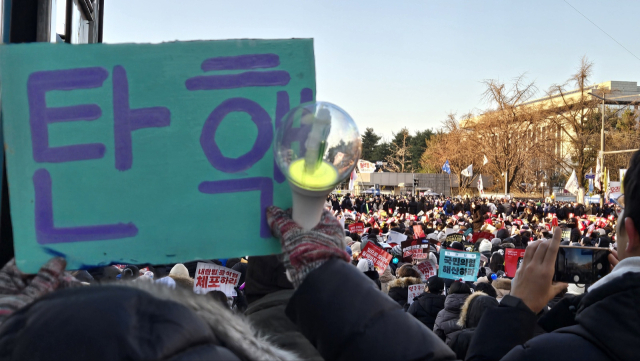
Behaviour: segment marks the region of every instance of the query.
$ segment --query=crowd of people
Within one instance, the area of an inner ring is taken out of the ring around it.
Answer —
[[[66,272],[64,259],[52,258],[36,276],[23,275],[11,260],[0,272],[0,359],[81,359],[104,360],[129,359],[215,359],[332,360],[336,359],[405,360],[538,360],[542,359],[635,360],[640,354],[640,307],[636,307],[640,292],[640,151],[634,155],[624,180],[624,197],[616,204],[595,205],[545,200],[430,196],[425,197],[329,195],[320,223],[310,231],[303,230],[291,219],[291,211],[270,206],[266,215],[273,234],[282,242],[282,255],[199,261],[224,266],[241,274],[233,297],[218,291],[202,294],[193,293],[197,262],[167,265],[125,265]],[[609,251],[610,273],[593,284],[569,284],[552,281],[559,246],[592,246]],[[441,251],[478,252],[481,262],[473,282],[425,273],[417,265],[428,261],[438,269]],[[512,249],[526,249],[514,277],[505,270],[505,251]],[[362,255],[369,243],[390,255],[388,264],[381,265]],[[420,257],[404,249],[404,242],[422,247]],[[418,285],[422,293],[410,297],[409,287]],[[363,229],[352,226],[362,222]]]

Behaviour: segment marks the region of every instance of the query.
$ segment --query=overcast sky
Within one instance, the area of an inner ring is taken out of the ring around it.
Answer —
[[[264,1],[164,0],[105,0],[104,42],[112,43],[243,38],[314,38],[317,80],[317,99],[336,103],[352,115],[361,130],[368,126],[387,137],[405,125],[411,131],[438,127],[450,111],[461,114],[487,107],[481,98],[483,79],[509,80],[523,73],[536,82],[541,93],[554,83],[563,83],[577,68],[584,54],[594,63],[593,83],[610,80],[640,81],[640,61],[586,19],[563,0],[514,1],[494,0],[389,1],[367,0]],[[566,0],[635,55],[640,57],[640,42],[636,39],[640,0],[620,1]]]

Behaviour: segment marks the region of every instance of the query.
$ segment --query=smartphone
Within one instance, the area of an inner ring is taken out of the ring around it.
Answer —
[[[592,284],[609,273],[609,263],[608,259],[609,249],[594,247],[586,247],[560,246],[556,260],[555,269],[553,280],[557,282],[561,282],[581,284]]]

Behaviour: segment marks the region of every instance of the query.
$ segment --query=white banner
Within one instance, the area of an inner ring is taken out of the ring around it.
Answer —
[[[369,162],[365,160],[360,159],[357,164],[359,172],[362,173],[371,173],[375,172],[375,164],[371,162]]]

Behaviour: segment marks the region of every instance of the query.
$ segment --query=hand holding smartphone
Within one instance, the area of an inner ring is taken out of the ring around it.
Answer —
[[[609,273],[610,267],[608,258],[610,250],[605,248],[589,247],[560,246],[556,260],[553,281],[580,284],[592,284],[594,283]]]

